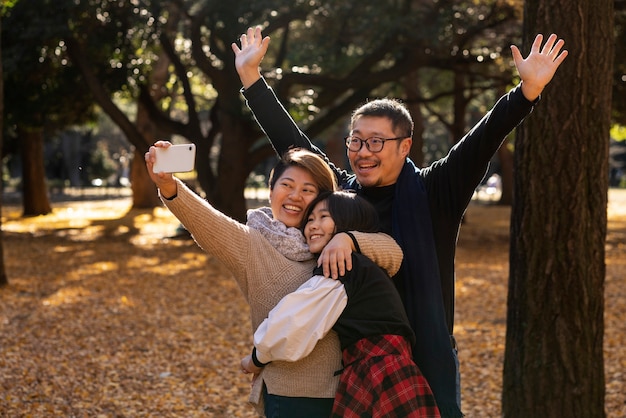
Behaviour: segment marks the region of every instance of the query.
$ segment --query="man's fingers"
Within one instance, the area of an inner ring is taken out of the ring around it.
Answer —
[[[555,34],[551,34],[548,38],[541,52],[543,54],[549,55],[551,52],[555,42],[557,38]]]
[[[535,39],[533,43],[531,48],[531,52],[539,52],[543,40],[543,36],[542,34],[538,34]]]
[[[568,55],[568,52],[569,51],[565,50],[561,52],[554,61],[554,63],[558,66],[562,65],[561,64],[565,59]]]

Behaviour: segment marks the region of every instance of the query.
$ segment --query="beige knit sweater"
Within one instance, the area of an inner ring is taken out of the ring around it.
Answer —
[[[290,260],[281,254],[256,230],[248,227],[218,211],[178,180],[177,196],[171,200],[162,199],[165,204],[192,235],[197,244],[204,250],[222,262],[232,273],[250,307],[251,317],[251,335],[282,297],[294,291],[312,276],[315,260],[299,262]],[[272,362],[266,366],[252,388],[249,401],[259,407],[261,399],[262,383],[266,385],[268,393],[283,396],[323,398],[334,398],[339,378],[334,373],[341,369],[341,353],[337,335],[332,331],[320,341],[310,355],[298,362]],[[392,275],[399,269],[402,261],[402,251],[392,238],[384,234],[366,234],[354,232],[362,253],[368,256]]]

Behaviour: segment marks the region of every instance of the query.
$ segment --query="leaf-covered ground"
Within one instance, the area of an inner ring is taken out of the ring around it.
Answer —
[[[3,210],[4,251],[10,285],[0,290],[0,417],[256,417],[246,400],[249,387],[248,377],[239,372],[238,361],[250,349],[251,333],[247,308],[229,272],[187,240],[163,239],[175,234],[177,222],[166,210],[130,211],[128,198],[101,201],[54,203],[54,214],[21,220],[18,207],[6,206]],[[457,259],[457,299],[456,334],[459,341],[463,392],[463,408],[468,417],[499,417],[504,345],[508,263],[508,208],[472,205],[460,237]],[[608,417],[626,417],[626,191],[610,192],[605,315],[605,340],[606,408]]]

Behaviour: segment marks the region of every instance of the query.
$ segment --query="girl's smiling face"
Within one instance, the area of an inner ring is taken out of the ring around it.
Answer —
[[[330,214],[327,208],[327,204],[326,199],[317,203],[306,221],[304,229],[304,235],[309,246],[310,251],[315,254],[320,253],[325,246],[335,234],[335,223]]]

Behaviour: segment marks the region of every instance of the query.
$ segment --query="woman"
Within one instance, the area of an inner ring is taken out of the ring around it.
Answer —
[[[308,355],[319,339],[332,329],[338,334],[343,352],[343,370],[331,417],[358,416],[429,418],[441,417],[429,385],[412,359],[411,348],[416,340],[401,302],[400,296],[389,276],[370,260],[361,254],[352,253],[352,270],[337,280],[325,278],[317,268],[314,276],[298,289],[281,300],[254,334],[254,348],[251,355],[242,360],[242,368],[247,372],[259,372],[262,367],[276,360],[296,361]],[[347,192],[322,192],[308,207],[302,228],[311,252],[319,254],[335,234],[350,231],[375,232],[379,230],[378,216],[375,208],[362,198]]]
[[[287,237],[302,233],[298,229],[307,206],[320,192],[336,190],[334,174],[322,159],[309,151],[294,149],[287,152],[270,174],[270,209],[265,211],[252,211],[249,215],[249,225],[243,225],[217,210],[169,173],[152,173],[157,148],[171,146],[169,142],[159,141],[144,155],[149,174],[158,188],[163,202],[192,235],[199,246],[222,262],[232,273],[250,307],[252,330],[256,329],[282,297],[294,291],[309,278],[316,261],[311,256],[301,257],[309,252],[302,238],[300,247],[293,248],[294,256],[288,257],[275,248]],[[336,333],[331,332],[319,342],[309,356],[297,362],[274,362],[263,370],[253,382],[250,401],[269,417],[281,417],[279,409],[291,414],[296,409],[304,417],[329,417],[339,381],[334,372],[341,369],[341,353]],[[391,238],[383,234],[368,234],[366,241],[362,233],[354,232],[362,252],[387,269],[399,268],[387,265],[394,262],[400,249]],[[261,402],[265,398],[264,410]]]

